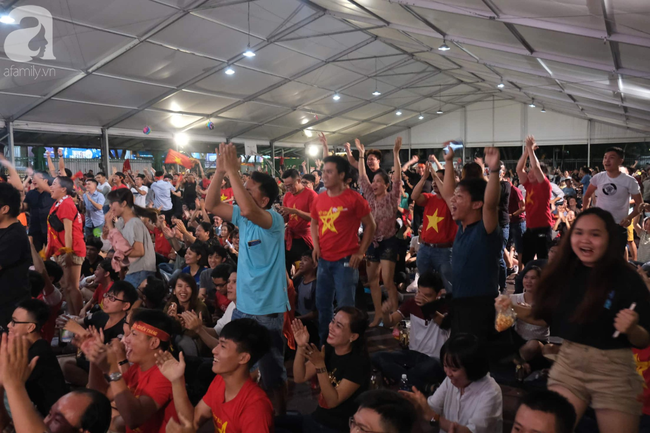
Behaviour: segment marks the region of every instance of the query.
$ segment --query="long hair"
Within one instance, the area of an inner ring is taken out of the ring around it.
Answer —
[[[350,320],[349,324],[351,332],[360,335],[352,344],[352,351],[360,351],[365,354],[368,354],[366,345],[365,332],[368,326],[368,317],[367,313],[355,307],[349,306],[338,307],[334,312],[335,316],[340,310],[348,315]]]
[[[165,309],[167,311],[171,302],[175,302],[177,305],[177,311],[179,314],[185,311],[175,294],[175,287],[178,280],[182,281],[189,285],[191,289],[191,294],[189,302],[189,311],[193,310],[198,313],[197,309],[198,305],[198,290],[196,282],[194,278],[190,274],[180,273],[176,278],[171,281],[171,286],[172,292],[169,300]]]
[[[599,208],[590,208],[581,213],[577,218],[566,236],[562,240],[556,257],[544,270],[537,290],[534,297],[533,316],[540,319],[549,317],[558,306],[563,293],[567,290],[571,290],[572,279],[567,277],[575,274],[576,270],[581,263],[571,245],[571,236],[582,218],[592,215],[597,217],[603,221],[608,237],[608,244],[604,254],[594,266],[587,281],[587,289],[586,294],[571,319],[578,323],[584,323],[598,319],[600,308],[605,302],[609,291],[616,287],[616,283],[622,271],[629,267],[616,243],[619,236],[619,228],[610,213]]]
[[[137,217],[148,218],[154,225],[157,221],[159,210],[152,208],[145,208],[135,205],[133,193],[127,188],[119,188],[108,193],[107,198],[110,204],[115,202],[124,203],[133,210],[134,213]]]

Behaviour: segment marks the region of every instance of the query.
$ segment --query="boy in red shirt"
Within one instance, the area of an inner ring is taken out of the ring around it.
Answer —
[[[157,356],[157,367],[172,384],[174,401],[180,418],[190,423],[196,430],[212,418],[216,432],[239,433],[268,433],[273,431],[273,407],[267,395],[250,377],[250,369],[269,349],[270,334],[266,328],[253,319],[244,318],[231,321],[223,327],[220,334],[219,343],[212,351],[214,357],[212,371],[217,374],[204,397],[194,408],[187,395],[184,378],[185,364],[182,352],[178,362],[168,351]]]
[[[104,393],[114,402],[128,433],[164,433],[169,420],[177,415],[172,396],[172,383],[163,376],[156,363],[156,354],[161,350],[169,350],[173,324],[171,317],[159,310],[141,310],[133,314],[130,333],[124,337],[124,348],[117,339],[105,346],[101,338],[83,344],[82,349],[87,358],[91,361],[88,387]]]
[[[348,188],[346,181],[351,177],[350,163],[340,156],[329,156],[324,159],[322,179],[327,190],[314,200],[311,210],[311,233],[314,245],[313,258],[318,264],[318,290],[316,296],[316,304],[319,314],[319,327],[320,341],[326,341],[330,322],[333,315],[333,303],[335,290],[338,307],[355,305],[355,292],[359,276],[358,268],[374,236],[376,225],[367,201],[358,193]],[[359,243],[358,232],[361,222],[364,226],[363,238]]]
[[[285,245],[286,247],[285,256],[287,271],[290,273],[292,265],[296,262],[301,260],[302,254],[306,251],[313,249],[313,242],[310,230],[311,218],[310,212],[312,207],[313,201],[318,197],[317,193],[303,186],[298,171],[294,169],[290,169],[283,173],[282,177],[287,192],[284,196],[282,206],[279,211],[287,223],[285,230]]]
[[[535,142],[534,137],[529,135],[526,139],[526,144],[524,152],[518,162],[516,170],[521,183],[526,190],[525,208],[526,212],[526,229],[522,237],[522,265],[524,266],[537,255],[537,259],[547,259],[549,246],[552,239],[551,229],[554,224],[550,208],[551,194],[551,184],[546,176],[547,168],[545,164],[539,162],[535,154],[535,150],[538,146]],[[530,167],[527,173],[525,169],[526,161],[530,157]]]

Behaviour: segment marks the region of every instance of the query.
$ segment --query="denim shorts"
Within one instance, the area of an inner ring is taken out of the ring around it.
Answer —
[[[385,239],[378,243],[378,247],[371,244],[366,253],[366,259],[370,262],[379,262],[383,260],[393,262],[397,262],[399,247],[399,243],[396,237],[394,236],[389,238]]]

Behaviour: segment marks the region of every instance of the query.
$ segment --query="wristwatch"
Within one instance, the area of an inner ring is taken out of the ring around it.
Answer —
[[[129,363],[128,359],[125,359],[119,362],[118,363],[119,366],[123,366],[124,365],[129,364]]]
[[[122,373],[120,372],[116,372],[112,373],[103,375],[107,382],[114,382],[119,381],[122,377]]]

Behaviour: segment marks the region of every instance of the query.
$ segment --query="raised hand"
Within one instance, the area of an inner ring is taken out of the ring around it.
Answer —
[[[225,175],[226,171],[226,167],[224,158],[222,153],[225,146],[227,146],[223,143],[220,143],[219,147],[215,149],[215,151],[217,155],[215,172],[218,174]]]
[[[329,152],[327,139],[324,133],[322,132],[318,134],[319,140],[320,141],[323,148],[323,157],[324,157],[328,156]]]
[[[359,157],[363,157],[365,154],[365,146],[362,144],[361,143],[359,139],[355,139],[355,146],[359,152]]]
[[[184,327],[189,330],[194,331],[198,331],[203,324],[202,314],[197,315],[194,311],[186,311],[180,314],[183,321]]]
[[[487,166],[489,167],[490,171],[498,171],[500,168],[500,154],[498,148],[494,147],[486,147],[484,150],[485,157],[484,159]]]
[[[304,348],[309,344],[309,337],[310,339],[309,333],[307,329],[304,325],[300,319],[294,319],[291,325],[295,340],[297,345]]]
[[[177,360],[168,352],[159,351],[155,356],[157,365],[160,371],[170,382],[174,382],[184,377],[185,368],[186,364],[185,364],[183,352],[179,352],[179,360]]]
[[[320,351],[317,346],[312,343],[305,348],[305,357],[317,368],[326,368],[325,359],[325,346],[323,345]]]
[[[25,336],[21,336],[9,337],[8,333],[3,333],[0,348],[0,372],[1,382],[5,388],[14,387],[23,387],[35,367],[39,357],[34,357],[30,362],[28,353],[30,345]]]
[[[351,154],[351,146],[349,142],[346,142],[344,145],[346,152],[348,155]]]
[[[525,140],[525,144],[527,148],[527,149],[535,151],[539,146],[536,144],[534,136],[530,135],[527,135]]]
[[[451,146],[451,141],[449,141],[444,143],[444,147],[447,147],[448,151],[444,156],[444,158],[445,162],[453,165],[454,156],[455,156],[454,152]]]
[[[393,151],[397,153],[401,150],[402,144],[402,137],[398,136],[395,141],[394,147]]]
[[[170,317],[175,318],[179,317],[178,316],[177,311],[177,304],[173,302],[172,302],[169,307],[167,313]]]

